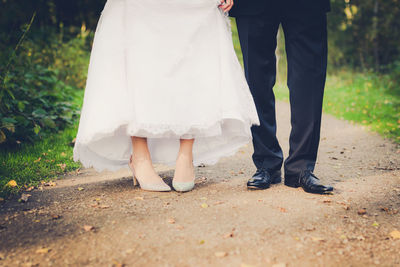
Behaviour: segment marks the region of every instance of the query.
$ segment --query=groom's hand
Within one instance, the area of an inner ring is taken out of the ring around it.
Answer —
[[[218,6],[225,12],[229,12],[231,8],[232,8],[234,3],[233,4],[233,0],[221,0],[221,5]]]

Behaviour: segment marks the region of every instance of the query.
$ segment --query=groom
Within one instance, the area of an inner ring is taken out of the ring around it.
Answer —
[[[302,187],[306,192],[322,194],[333,190],[332,187],[322,185],[313,173],[316,161],[320,135],[321,118],[323,97],[326,76],[327,58],[327,23],[326,14],[330,9],[330,0],[237,0],[230,13],[236,20],[244,61],[246,77],[255,102],[260,120],[260,125],[252,128],[254,152],[253,160],[257,170],[253,177],[247,183],[248,189],[266,189],[272,184],[281,183],[281,169],[283,162],[283,154],[276,135],[275,100],[273,90],[276,78],[276,61],[275,52],[277,44],[277,32],[281,24],[284,32],[288,66],[288,85],[290,93],[291,119],[290,149],[288,158],[284,161],[285,179],[285,185],[292,187]]]

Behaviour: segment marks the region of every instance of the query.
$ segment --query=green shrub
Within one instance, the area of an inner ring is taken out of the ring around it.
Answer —
[[[91,35],[84,28],[79,35],[65,40],[64,34],[48,31],[46,35],[42,32],[29,33],[21,45],[14,50],[11,50],[9,44],[4,43],[0,45],[8,55],[0,60],[10,62],[8,69],[1,69],[0,90],[0,147],[14,147],[23,142],[32,142],[41,138],[52,132],[58,132],[75,121],[80,107],[73,103],[76,92],[84,87],[89,59],[89,51]]]

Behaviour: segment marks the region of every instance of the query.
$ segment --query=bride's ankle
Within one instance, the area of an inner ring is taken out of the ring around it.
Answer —
[[[151,158],[149,156],[145,155],[132,155],[130,159],[130,163],[135,164],[140,163],[138,164],[142,163],[145,163],[150,162],[151,164]]]
[[[177,157],[177,161],[185,161],[191,163],[193,162],[193,155],[188,153],[179,153]]]

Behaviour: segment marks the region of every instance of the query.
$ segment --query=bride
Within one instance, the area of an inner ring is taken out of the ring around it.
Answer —
[[[193,190],[195,175],[193,164],[215,164],[220,157],[233,154],[242,146],[251,140],[250,126],[259,123],[254,103],[240,65],[234,51],[230,29],[230,23],[226,13],[233,5],[232,0],[108,0],[100,17],[94,39],[78,133],[74,149],[74,161],[80,161],[86,167],[94,167],[98,172],[107,169],[112,171],[129,166],[133,172],[134,184],[138,183],[143,190],[156,191],[170,191],[171,189],[154,170],[152,163],[175,164],[175,172],[172,185],[175,190],[183,192]]]

